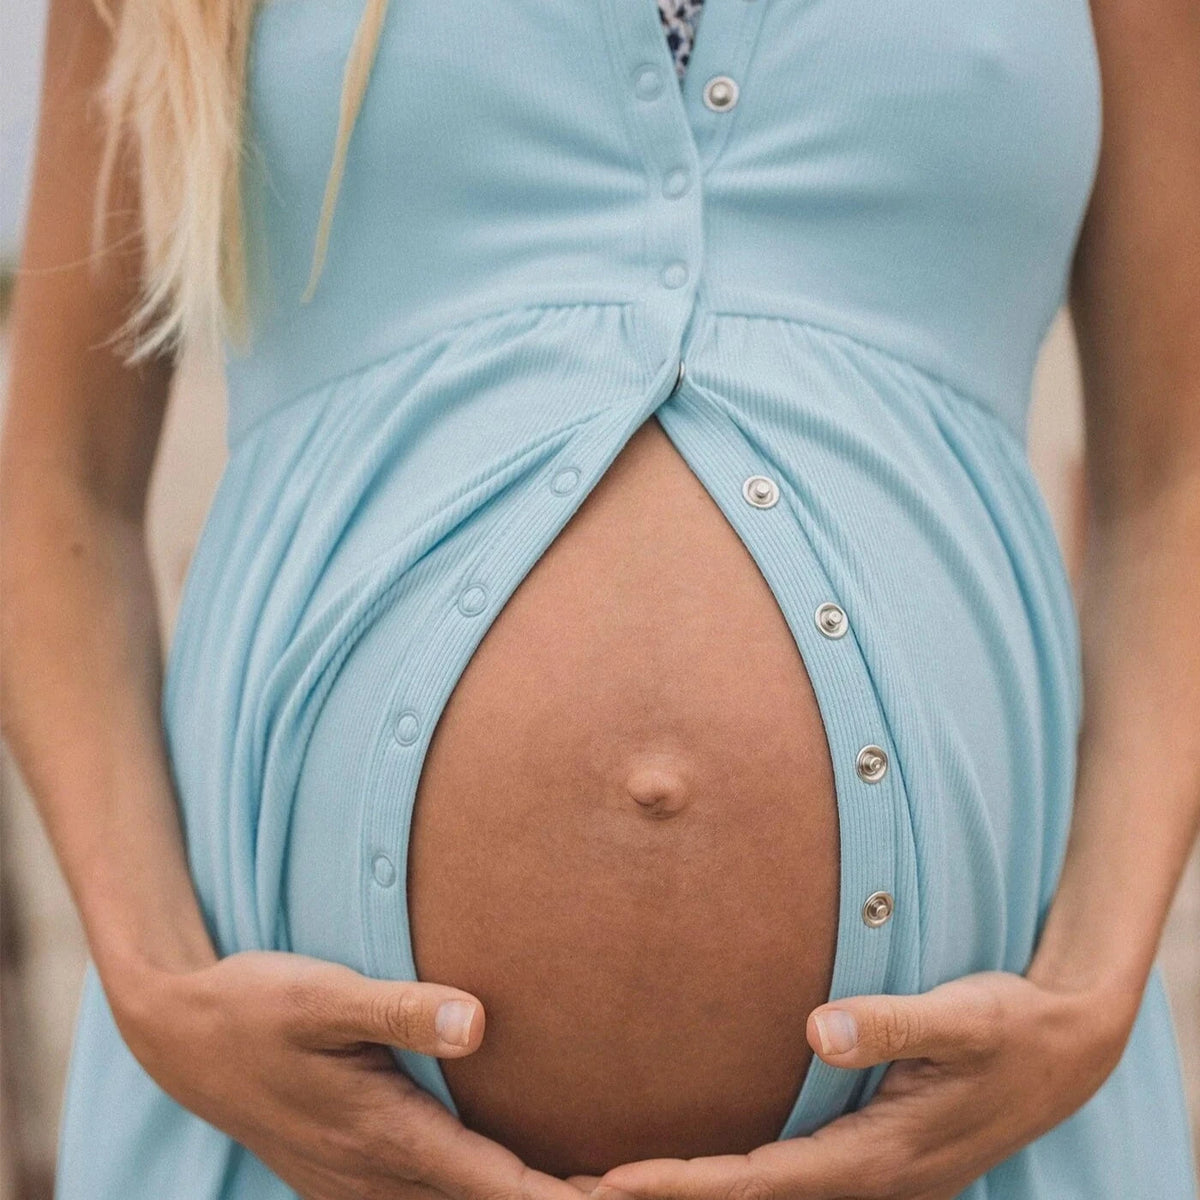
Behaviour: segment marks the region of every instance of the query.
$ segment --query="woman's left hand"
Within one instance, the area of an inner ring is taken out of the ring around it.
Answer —
[[[870,1102],[808,1135],[771,1143],[744,1155],[646,1160],[613,1167],[601,1177],[573,1176],[568,1181],[583,1189],[597,1187],[598,1200],[720,1200],[952,1200],[974,1180],[1078,1110],[1118,1064],[1140,1003],[1140,994],[1057,989],[1028,975],[988,970],[950,981],[919,995],[862,995],[825,1004],[810,1012],[805,1033],[814,1050],[830,1065],[855,1069],[891,1062]],[[835,1013],[848,1014],[852,1022],[839,1021]]]

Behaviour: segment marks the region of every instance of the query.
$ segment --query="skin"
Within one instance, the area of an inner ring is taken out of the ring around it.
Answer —
[[[807,1137],[762,1146],[747,1155],[647,1160],[572,1181],[585,1188],[600,1184],[596,1200],[774,1200],[951,1200],[979,1176],[1077,1110],[1113,1070],[1127,1041],[1173,898],[1200,824],[1200,388],[1200,7],[1192,0],[1092,0],[1102,70],[1104,125],[1099,173],[1073,264],[1070,299],[1084,377],[1087,481],[1091,505],[1079,594],[1085,704],[1074,815],[1060,883],[1039,944],[1024,975],[990,972],[969,975],[916,996],[860,996],[820,1006],[808,1017],[808,1041],[826,1062],[854,1068],[892,1061],[873,1101]],[[820,1020],[837,1009],[856,1018],[858,1036],[851,1049],[823,1047]]]
[[[830,993],[837,928],[839,849],[833,769],[815,696],[786,621],[747,548],[653,418],[640,428],[505,605],[468,664],[435,731],[418,789],[409,853],[410,920],[419,978],[452,981],[484,999],[489,1037],[474,1055],[442,1066],[463,1121],[552,1174],[599,1170],[644,1157],[745,1152],[778,1136],[793,1105],[813,1053],[805,1040],[805,1017]]]
[[[484,1008],[470,993],[440,985],[381,983],[300,955],[249,953],[216,960],[188,879],[158,715],[161,657],[143,530],[145,492],[173,363],[130,371],[102,343],[133,302],[137,253],[133,181],[125,176],[109,230],[114,248],[89,273],[87,239],[100,126],[84,99],[102,64],[107,35],[87,0],[51,0],[42,115],[22,270],[15,299],[9,405],[1,452],[0,663],[7,737],[43,812],[123,1037],[167,1092],[248,1146],[307,1200],[384,1197],[406,1200],[575,1200],[599,1178],[553,1179],[459,1122],[391,1067],[381,1042],[460,1059],[483,1044]],[[787,1200],[879,1196],[950,1200],[970,1181],[1077,1109],[1119,1061],[1200,816],[1200,576],[1200,138],[1200,11],[1187,0],[1094,0],[1104,83],[1105,126],[1100,171],[1073,268],[1071,299],[1084,371],[1091,520],[1081,584],[1085,701],[1076,808],[1060,888],[1032,963],[1023,976],[989,972],[954,980],[918,997],[862,996],[815,1008],[805,1026],[810,1047],[835,1066],[893,1062],[872,1102],[810,1136],[726,1156],[629,1162],[607,1171],[603,1184],[647,1200]],[[446,997],[467,1001],[475,1012],[464,1048],[438,1042],[432,1015]],[[837,1009],[857,1018],[858,1043],[839,1054],[821,1041],[820,1018]],[[1104,895],[1104,921],[1094,921],[1096,895]]]

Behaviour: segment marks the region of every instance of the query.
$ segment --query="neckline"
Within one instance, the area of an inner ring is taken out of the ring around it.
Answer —
[[[644,137],[659,145],[665,135],[688,141],[702,175],[718,156],[732,127],[738,120],[740,103],[731,110],[715,111],[706,106],[703,99],[705,84],[716,75],[727,75],[742,85],[747,78],[766,0],[704,0],[703,15],[697,26],[686,70],[680,82],[657,8],[646,0],[602,0],[603,22],[610,35],[610,49],[618,75],[618,86],[628,93],[633,75],[652,66],[665,72],[672,85],[666,98],[656,93],[654,101],[665,100],[672,110],[670,121],[674,134],[663,128],[662,113],[640,111],[636,94],[632,99]]]

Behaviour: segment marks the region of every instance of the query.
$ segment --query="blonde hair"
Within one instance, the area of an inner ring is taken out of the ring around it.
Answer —
[[[256,4],[271,0],[125,0],[115,18],[104,0],[92,1],[113,36],[112,52],[99,93],[106,126],[96,194],[92,240],[94,254],[102,253],[105,215],[118,154],[128,138],[137,168],[143,251],[141,294],[135,309],[113,337],[131,338],[125,358],[128,364],[195,341],[215,350],[224,337],[244,348],[250,333],[244,226],[239,179],[245,151],[244,116],[248,51]],[[367,0],[345,64],[336,137],[316,234],[309,281],[300,301],[310,300],[322,270],[347,147],[378,46],[388,0]]]

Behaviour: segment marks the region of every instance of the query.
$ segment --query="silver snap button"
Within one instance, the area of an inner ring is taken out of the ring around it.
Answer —
[[[681,358],[678,363],[677,372],[674,383],[671,390],[672,395],[678,390],[682,383],[685,375],[685,361]]]
[[[861,748],[856,757],[856,770],[860,778],[866,783],[875,783],[881,780],[886,773],[888,762],[887,755],[883,749],[875,745],[868,745]]]
[[[636,93],[640,98],[649,100],[657,96],[662,88],[662,79],[660,73],[656,68],[648,66],[637,71],[634,85]]]
[[[418,715],[412,710],[405,710],[397,719],[393,727],[393,731],[396,741],[403,745],[410,745],[417,740],[420,730],[420,723]]]
[[[677,260],[666,265],[661,272],[661,282],[665,287],[674,289],[683,286],[688,278],[688,267],[684,262]]]
[[[848,622],[844,610],[834,602],[824,602],[818,606],[815,612],[815,623],[818,629],[822,634],[831,639],[841,638],[848,630]]]
[[[747,478],[744,482],[742,490],[744,498],[751,504],[760,508],[770,508],[779,500],[779,489],[775,482],[766,476],[755,475]]]
[[[878,891],[871,894],[864,903],[862,909],[862,919],[868,926],[875,927],[883,925],[892,916],[894,909],[894,900],[890,893],[883,891]]]
[[[563,469],[556,473],[550,485],[553,492],[560,495],[569,493],[577,486],[580,478],[580,473],[578,469],[573,467]]]
[[[395,866],[387,855],[380,852],[375,855],[372,861],[372,875],[377,884],[382,887],[389,887],[395,882],[396,876]]]
[[[690,178],[689,172],[684,168],[680,167],[671,170],[664,177],[662,187],[664,195],[671,198],[679,197],[688,189]]]
[[[718,75],[709,79],[705,84],[702,95],[705,105],[715,111],[726,111],[732,108],[737,102],[739,91],[736,81],[725,75]]]
[[[482,611],[486,604],[487,598],[487,591],[481,585],[472,585],[461,593],[458,600],[458,608],[466,615],[474,615]]]

